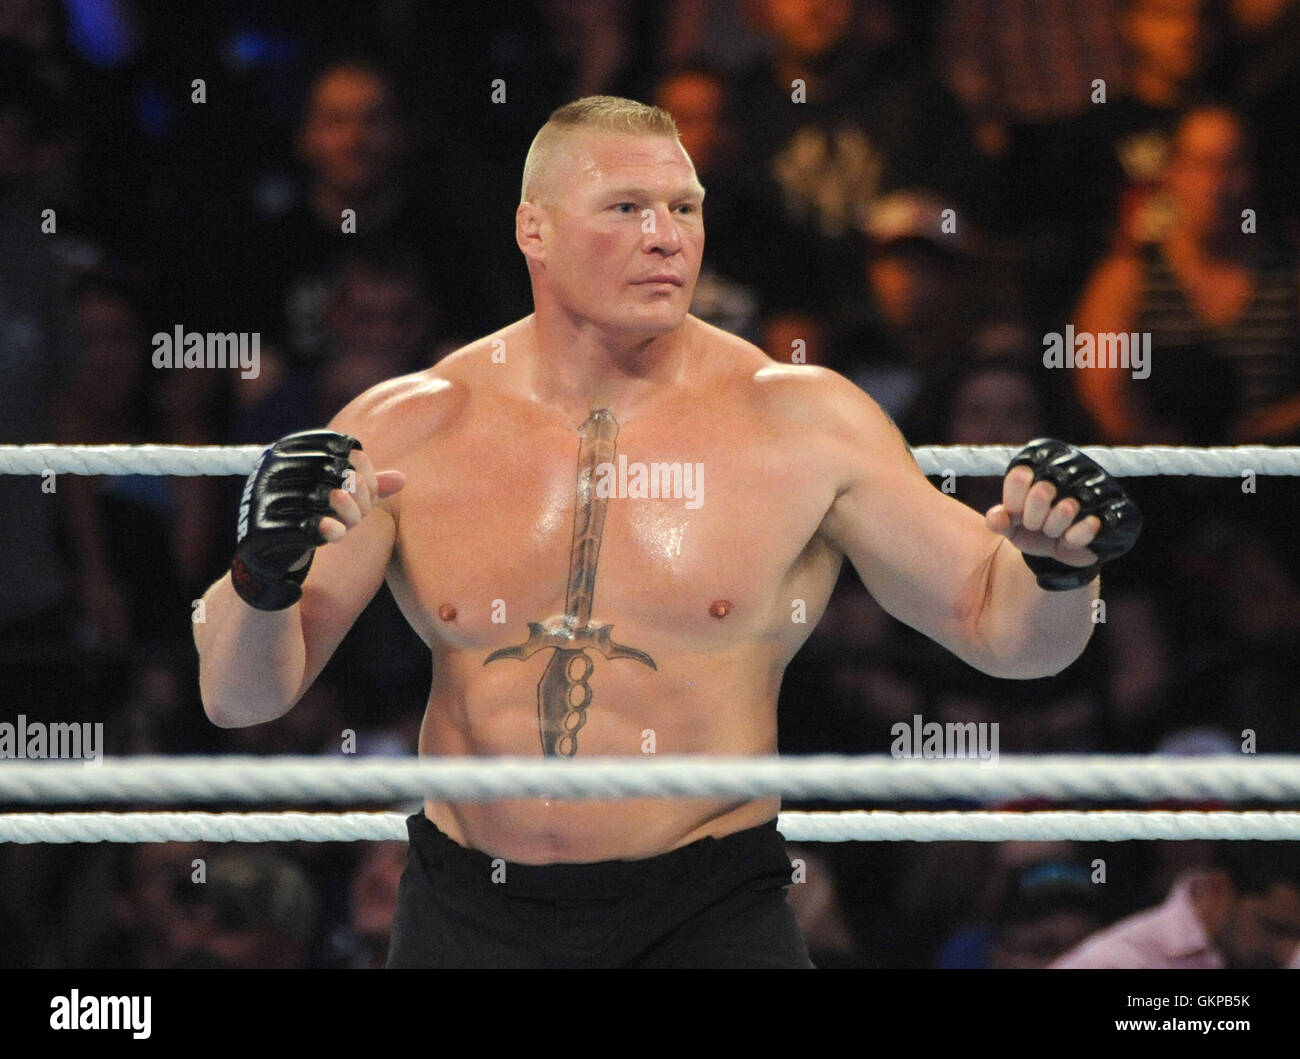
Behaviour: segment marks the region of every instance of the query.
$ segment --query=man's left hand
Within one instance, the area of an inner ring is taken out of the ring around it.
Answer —
[[[1035,439],[1013,457],[1003,483],[1003,502],[989,509],[985,516],[988,527],[1011,541],[1021,551],[1044,590],[1065,590],[1080,587],[1095,578],[1102,563],[1126,553],[1137,539],[1141,525],[1140,511],[1114,478],[1080,450],[1055,439]]]

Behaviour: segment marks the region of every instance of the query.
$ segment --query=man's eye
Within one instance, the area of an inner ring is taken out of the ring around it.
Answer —
[[[686,214],[694,214],[698,210],[693,204],[683,204],[678,207],[679,212],[682,212]]]
[[[631,213],[636,212],[636,208],[635,203],[625,202],[617,204],[614,208],[621,213]]]

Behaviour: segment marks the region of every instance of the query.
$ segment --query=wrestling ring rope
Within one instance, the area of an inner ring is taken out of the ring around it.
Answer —
[[[126,758],[94,763],[7,761],[0,765],[0,803],[263,801],[323,803],[387,802],[429,796],[446,800],[483,801],[506,798],[765,797],[853,800],[1017,799],[1022,798],[1196,801],[1300,801],[1300,756],[1224,755],[1204,758],[1061,756],[1027,758],[902,760],[867,756],[540,760],[531,758],[421,759],[251,758]],[[1300,839],[1300,811],[903,811],[781,812],[777,825],[789,841],[910,841]],[[318,841],[404,840],[405,815],[379,812],[202,813],[198,812],[52,813],[0,813],[0,842]],[[58,474],[242,475],[249,472],[264,448],[257,446],[0,446],[0,474]],[[1179,475],[1226,477],[1300,474],[1300,447],[1247,446],[1206,448],[1092,446],[1082,450],[1116,476]],[[1002,475],[1015,446],[933,446],[912,450],[925,474]]]
[[[90,768],[83,762],[19,762],[0,767],[0,802],[150,801],[155,802],[229,801],[374,802],[429,796],[461,802],[520,797],[611,799],[637,797],[760,797],[781,795],[824,799],[1051,798],[1300,800],[1300,758],[1289,756],[1223,757],[1194,759],[1051,756],[1000,760],[994,765],[970,759],[895,760],[891,758],[793,757],[546,760],[511,758],[345,760],[333,758],[136,758],[104,761]],[[1300,812],[1103,811],[1043,812],[785,812],[777,825],[789,841],[908,841],[1300,839]],[[141,841],[341,841],[402,838],[402,814],[29,813],[0,815],[0,842]]]
[[[265,447],[259,446],[98,445],[0,445],[0,474],[72,473],[82,475],[248,475]],[[1092,458],[1114,476],[1159,476],[1239,477],[1248,471],[1267,476],[1300,475],[1300,447],[1253,446],[1203,448],[1154,446],[1138,447],[1081,446],[1080,450]],[[930,475],[1001,476],[1018,446],[918,446],[911,450],[923,472]]]

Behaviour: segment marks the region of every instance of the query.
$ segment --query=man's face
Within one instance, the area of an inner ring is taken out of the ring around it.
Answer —
[[[1238,894],[1232,902],[1223,923],[1214,940],[1229,966],[1235,968],[1284,968],[1293,958],[1300,943],[1300,888],[1276,882],[1265,894]]]
[[[812,58],[829,51],[842,41],[847,34],[852,20],[852,8],[848,0],[767,0],[764,10],[768,27],[783,48],[801,57]]]
[[[873,257],[868,264],[868,277],[879,308],[887,323],[898,329],[907,329],[920,325],[928,326],[935,318],[936,310],[949,303],[958,277],[957,269],[940,255],[904,242]]]
[[[678,130],[680,142],[700,172],[709,173],[716,158],[718,144],[722,136],[722,119],[724,92],[722,84],[714,78],[696,73],[685,73],[668,81],[663,85],[656,102],[672,115]]]
[[[344,193],[368,190],[388,178],[401,152],[402,135],[388,88],[381,80],[362,70],[341,69],[328,74],[316,84],[301,136],[301,147],[304,158],[323,183]]]
[[[672,137],[580,130],[560,140],[540,187],[531,192],[536,201],[520,205],[521,244],[532,263],[535,286],[577,321],[588,321],[608,330],[650,336],[666,333],[680,326],[690,306],[700,266],[705,236],[701,210],[704,192],[683,147]]]

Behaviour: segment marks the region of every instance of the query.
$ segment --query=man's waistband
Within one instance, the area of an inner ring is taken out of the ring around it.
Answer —
[[[724,865],[761,874],[769,870],[789,876],[789,862],[775,820],[717,838],[707,837],[661,854],[644,859],[534,865],[496,859],[481,851],[460,846],[420,812],[407,818],[408,836],[428,869],[445,871],[468,885],[492,885],[506,881],[502,894],[546,900],[590,900],[613,899],[644,888],[667,876],[679,881],[682,876]]]

